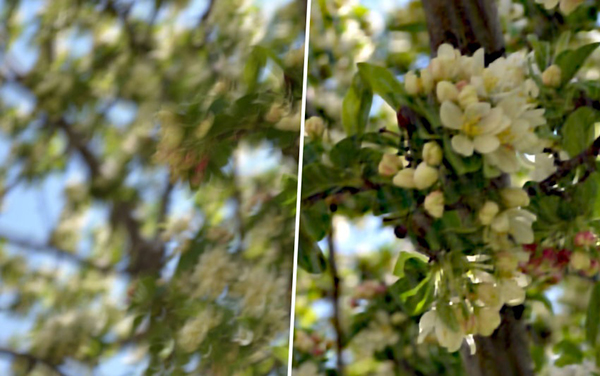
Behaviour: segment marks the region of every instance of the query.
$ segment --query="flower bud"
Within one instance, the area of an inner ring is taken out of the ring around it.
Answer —
[[[444,210],[444,197],[442,191],[436,191],[429,193],[426,197],[424,201],[424,206],[425,210],[428,214],[434,218],[441,218],[443,214]]]
[[[198,127],[194,133],[197,139],[203,139],[213,126],[213,122],[214,118],[213,117],[209,117],[201,122]]]
[[[457,99],[459,94],[458,90],[455,85],[450,82],[446,81],[442,81],[437,84],[436,91],[437,97],[439,102],[441,103],[447,100],[453,101]]]
[[[410,72],[407,72],[404,78],[405,89],[408,94],[414,96],[419,95],[422,90],[421,78],[417,77],[416,74],[412,71],[408,71]]]
[[[378,169],[380,175],[387,176],[392,176],[396,174],[402,167],[402,158],[395,154],[384,154],[379,164]]]
[[[501,322],[501,318],[498,310],[493,308],[480,308],[477,313],[477,332],[481,335],[486,336],[490,336],[498,327]]]
[[[394,176],[393,180],[393,184],[399,187],[408,189],[412,189],[416,187],[414,178],[415,170],[411,168],[408,168],[401,170]]]
[[[500,214],[496,216],[495,216],[491,223],[491,227],[494,232],[499,233],[506,233],[508,232],[510,228],[510,224],[508,216],[505,212],[504,212]]]
[[[470,85],[465,85],[460,92],[458,96],[458,101],[460,105],[462,108],[466,108],[471,104],[477,103],[479,101],[476,88],[474,86]]]
[[[325,125],[323,120],[321,117],[313,116],[305,121],[305,133],[312,139],[317,139],[321,138],[323,134],[325,129]]]
[[[428,188],[434,184],[438,179],[438,170],[435,168],[428,165],[424,161],[417,166],[417,167],[414,173],[414,184],[417,189],[424,189]]]
[[[587,247],[591,246],[595,244],[597,240],[596,235],[590,231],[583,231],[576,234],[574,241],[575,246],[580,247]]]
[[[590,268],[591,264],[591,260],[587,253],[583,252],[576,252],[572,254],[570,261],[570,265],[573,269],[578,270],[586,270]]]
[[[429,68],[431,72],[432,78],[434,81],[438,81],[444,79],[445,73],[443,65],[439,58],[433,58],[430,62]]]
[[[528,206],[530,202],[529,195],[523,190],[519,188],[505,188],[500,191],[500,195],[503,203],[506,207],[510,208],[523,207]]]
[[[494,219],[499,211],[499,206],[495,202],[491,201],[486,201],[483,206],[480,210],[478,214],[479,220],[483,225],[487,225],[491,224]]]
[[[561,82],[561,70],[558,66],[553,64],[546,69],[542,74],[542,81],[545,86],[552,87],[556,87],[560,86]]]
[[[421,82],[424,93],[427,94],[431,93],[433,89],[434,85],[434,81],[431,72],[428,68],[425,68],[420,71]]]
[[[560,3],[559,7],[562,13],[566,15],[568,15],[574,11],[578,6],[584,2],[584,0],[561,0]]]
[[[437,142],[432,141],[425,144],[423,150],[423,158],[426,163],[431,166],[438,166],[441,162],[443,157],[443,153],[441,148]]]

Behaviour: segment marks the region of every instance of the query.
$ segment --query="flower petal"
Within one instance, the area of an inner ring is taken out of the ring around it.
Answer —
[[[504,147],[500,147],[492,153],[486,154],[486,157],[490,164],[494,165],[503,172],[508,173],[513,173],[519,170],[519,162],[515,151]]]
[[[421,318],[419,322],[419,332],[418,343],[422,343],[426,336],[432,332],[435,326],[436,321],[437,317],[435,311],[427,311]]]
[[[445,43],[443,44],[442,44],[438,47],[437,56],[443,58],[454,59],[455,57],[455,50],[454,48],[451,44]]]
[[[474,150],[474,145],[471,139],[463,135],[456,135],[451,139],[451,144],[454,150],[458,153],[467,157],[472,155]]]
[[[500,145],[500,140],[495,136],[491,135],[487,135],[483,134],[485,135],[480,135],[475,137],[473,142],[475,150],[480,153],[485,154],[490,153],[496,150]]]
[[[436,325],[435,330],[436,336],[440,345],[447,348],[448,352],[454,352],[458,350],[462,344],[463,340],[463,334],[460,332],[454,331],[442,322],[440,320]]]
[[[482,118],[488,115],[491,109],[491,104],[487,102],[480,102],[476,103],[471,103],[465,110],[465,118],[470,119],[478,118]]]
[[[448,128],[457,130],[462,128],[463,118],[463,113],[461,109],[457,105],[450,101],[444,101],[441,106],[440,111],[440,117],[443,125]]]
[[[503,113],[502,109],[498,108],[494,108],[489,111],[488,115],[482,118],[478,125],[478,127],[482,133],[487,134],[496,134],[507,128],[510,124],[510,122],[504,120],[507,120]]]

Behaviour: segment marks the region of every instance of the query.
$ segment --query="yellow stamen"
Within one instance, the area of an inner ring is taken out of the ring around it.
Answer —
[[[462,131],[468,136],[473,137],[479,135],[482,131],[478,128],[478,124],[480,120],[478,116],[474,118],[466,120],[465,121],[462,126]]]
[[[505,129],[505,130],[501,132],[496,135],[497,137],[503,145],[509,144],[513,142],[515,138],[514,134],[512,133],[510,129]]]
[[[484,83],[484,86],[487,92],[489,92],[493,90],[496,86],[498,84],[499,78],[489,74],[487,75],[485,75],[483,79]]]

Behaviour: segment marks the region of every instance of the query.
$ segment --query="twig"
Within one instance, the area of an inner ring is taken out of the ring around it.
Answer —
[[[365,179],[363,186],[355,187],[346,186],[335,189],[331,189],[326,191],[320,192],[315,193],[303,199],[302,202],[303,205],[310,205],[314,204],[319,201],[333,196],[342,196],[345,194],[349,194],[354,195],[363,192],[380,189],[382,185]]]
[[[341,312],[339,303],[340,295],[340,283],[341,281],[338,272],[336,260],[334,238],[334,229],[332,225],[328,238],[328,253],[330,270],[332,278],[333,288],[332,294],[333,314],[332,320],[336,336],[336,350],[337,376],[344,376],[343,359],[343,346],[344,342],[343,333],[341,325]]]
[[[240,189],[239,172],[239,163],[238,159],[239,157],[239,153],[236,153],[233,158],[233,167],[232,171],[233,181],[233,197],[236,202],[236,207],[235,214],[238,228],[237,229],[239,236],[239,242],[238,251],[242,251],[244,246],[245,233],[245,229],[242,206],[243,202],[242,193]]]
[[[87,146],[84,136],[74,129],[71,124],[67,123],[65,119],[61,119],[56,122],[51,124],[51,125],[63,130],[65,133],[71,147],[78,151],[84,160],[90,171],[91,177],[92,179],[101,175],[101,164],[97,158]]]
[[[160,230],[161,226],[166,220],[170,205],[171,201],[171,193],[173,192],[174,184],[169,173],[167,184],[161,196],[160,201],[160,205],[158,214],[157,219],[157,229],[155,238],[159,238],[158,237],[162,231]]]
[[[593,169],[595,169],[595,160],[600,152],[600,137],[598,137],[589,147],[576,156],[559,164],[556,172],[538,184],[539,186],[544,193],[548,193],[552,191],[552,187],[556,185],[560,179],[565,177],[574,169],[581,165],[587,164]],[[579,183],[582,182],[586,179],[580,179]]]
[[[206,22],[211,14],[214,8],[214,6],[216,2],[216,0],[210,0],[208,6],[206,10],[201,17],[199,21],[199,24],[202,24]]]
[[[48,361],[30,354],[26,353],[18,352],[14,350],[7,348],[0,348],[0,355],[9,356],[15,358],[23,358],[32,363],[37,363],[42,364],[50,369],[55,373],[60,376],[67,376],[66,374],[59,370],[57,366],[54,365]]]

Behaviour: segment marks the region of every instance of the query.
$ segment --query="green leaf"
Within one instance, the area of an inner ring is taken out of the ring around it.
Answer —
[[[555,62],[561,69],[561,78],[562,84],[564,84],[571,80],[583,65],[587,59],[600,44],[600,42],[585,45],[575,50],[566,50],[559,54]]]
[[[252,51],[249,56],[244,68],[243,77],[244,81],[248,86],[248,90],[252,91],[256,88],[262,69],[266,66],[267,60],[267,54],[265,51],[265,49],[257,46]]]
[[[530,34],[527,38],[533,49],[536,63],[542,72],[549,64],[550,50],[550,43],[543,41],[539,41],[536,35]]]
[[[342,123],[346,132],[350,136],[356,134],[361,135],[365,130],[368,120],[372,102],[373,94],[369,86],[362,80],[360,75],[356,74],[353,79],[352,85],[344,98],[342,106]]]
[[[561,367],[572,364],[580,364],[583,360],[584,354],[578,345],[568,340],[563,340],[555,345],[553,351],[561,355],[559,357],[555,362],[555,366]]]
[[[302,214],[300,225],[298,243],[298,266],[310,273],[317,274],[322,273],[326,268],[326,261],[322,251],[318,245],[317,242],[310,232],[309,228],[307,228],[307,220]]]
[[[561,33],[561,34],[555,43],[554,55],[553,58],[556,59],[560,54],[568,49],[569,43],[571,41],[572,33],[570,30],[568,30]]]
[[[403,273],[403,277],[394,283],[390,288],[390,292],[398,304],[402,307],[403,311],[412,316],[419,315],[429,307],[434,299],[434,285],[431,270],[428,263],[417,257],[409,257],[404,260]]]
[[[568,153],[571,158],[577,155],[587,148],[594,141],[594,124],[599,118],[598,113],[590,107],[580,107],[568,116],[562,128],[562,148]]]
[[[386,68],[365,63],[359,63],[358,65],[359,73],[365,81],[370,86],[374,93],[382,97],[394,110],[398,110],[402,105],[409,105],[403,86],[393,74]]]
[[[427,264],[428,258],[424,255],[416,252],[412,252],[402,251],[399,256],[394,268],[393,274],[401,279],[405,277],[405,267],[406,261],[413,258]]]
[[[598,173],[594,172],[583,182],[575,185],[574,188],[575,192],[572,203],[573,207],[577,208],[578,215],[582,215],[587,217],[591,215],[593,216],[600,185],[600,177]]]
[[[588,305],[586,317],[585,322],[586,336],[586,340],[593,346],[595,346],[597,341],[599,325],[600,325],[600,282],[597,282],[593,287]]]
[[[359,162],[360,156],[360,142],[356,136],[352,136],[338,142],[332,149],[329,154],[331,162],[338,168],[348,168],[355,164]]]

